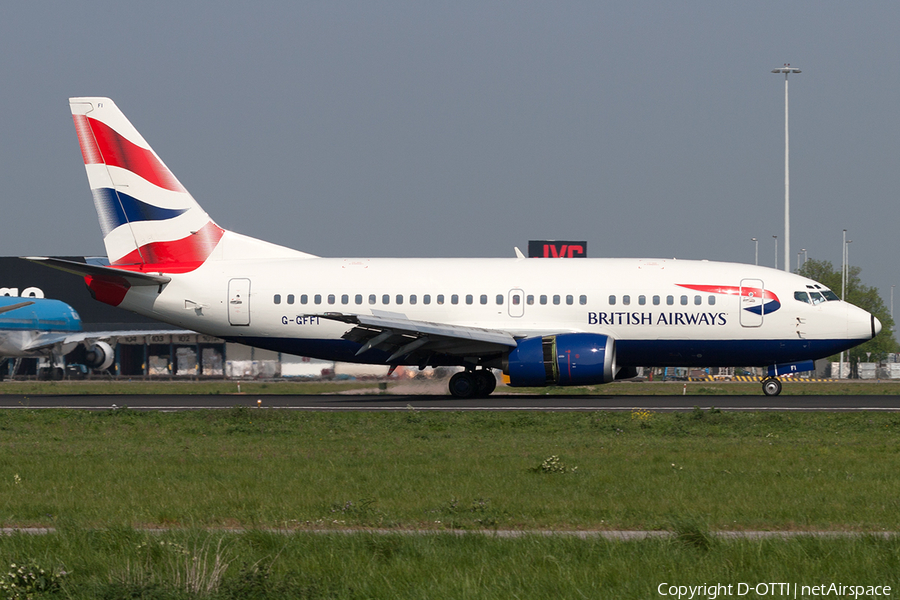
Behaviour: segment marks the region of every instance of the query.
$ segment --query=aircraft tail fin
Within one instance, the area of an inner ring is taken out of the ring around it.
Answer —
[[[178,273],[193,271],[209,259],[223,258],[223,246],[232,245],[231,255],[249,258],[258,256],[311,256],[284,248],[228,232],[215,223],[167,167],[111,99],[96,97],[69,98],[70,106],[109,260],[112,266],[127,270]]]

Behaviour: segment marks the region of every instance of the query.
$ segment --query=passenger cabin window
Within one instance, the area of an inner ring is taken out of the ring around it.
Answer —
[[[356,294],[354,300],[355,300],[355,304],[360,305],[363,303],[363,298],[362,294]]]
[[[370,294],[368,298],[368,304],[373,305],[377,303],[377,298],[375,294]]]
[[[646,304],[646,296],[643,295],[639,295],[638,300],[638,304],[642,306]]]
[[[527,295],[526,298],[526,304],[531,305],[535,304],[534,303],[534,295]]]
[[[514,294],[511,298],[511,304],[517,306],[520,304],[520,297],[518,294]],[[498,295],[498,299],[499,301],[502,297]]]
[[[415,304],[417,303],[417,297],[415,294],[411,294],[409,298],[409,303],[414,305]]]
[[[623,295],[622,301],[623,305],[630,305],[630,295]]]
[[[610,295],[608,301],[611,306],[616,304],[616,296],[614,295]]]
[[[694,304],[697,305],[701,305],[702,303],[702,298],[700,295],[696,295],[694,298]]]
[[[327,298],[327,301],[329,305],[333,305],[335,302],[335,295],[333,294],[329,294]]]
[[[341,297],[341,303],[345,305],[348,304],[349,304],[349,295],[347,294],[343,294]]]
[[[402,305],[404,300],[404,298],[402,294],[397,294],[396,297],[396,302],[398,305]]]
[[[451,294],[451,304],[453,305],[457,305],[459,302],[459,297],[457,294],[453,294],[452,296]]]
[[[280,304],[281,302],[281,295],[279,294],[275,294],[274,297],[274,304]]]
[[[652,301],[653,305],[659,305],[660,303],[660,296],[656,295],[655,294],[652,298]]]
[[[553,304],[555,305],[559,305],[560,303],[560,295],[554,295],[553,298]]]
[[[295,300],[295,296],[293,294],[289,294],[287,297],[287,304],[291,305],[294,304]]]
[[[390,302],[390,298],[389,294],[384,294],[382,297],[382,304],[384,305],[388,305]]]
[[[547,303],[547,296],[545,295],[541,295],[539,300],[541,305],[546,305]]]
[[[473,304],[474,300],[474,299],[473,295],[469,294],[467,294],[465,300],[467,305],[469,305]]]
[[[320,294],[316,294],[314,297],[314,303],[317,305],[321,304],[322,300],[322,296]]]
[[[423,304],[428,305],[431,303],[431,297],[429,294],[425,294],[424,296],[423,294]]]
[[[300,303],[304,305],[308,303],[308,297],[306,294],[302,294],[300,298]]]
[[[444,296],[443,294],[439,294],[438,296],[437,294],[437,301],[436,299],[437,304],[442,305],[444,304]]]
[[[809,304],[811,303],[807,292],[803,291],[795,291],[794,296],[795,300]]]
[[[501,294],[497,294],[496,297],[496,304],[499,305],[503,305],[504,301],[504,296]],[[518,294],[515,294],[513,297],[517,305],[520,301],[520,299]]]
[[[488,301],[488,297],[486,294],[482,294],[481,296],[480,294],[480,304],[485,305],[486,305]]]
[[[716,304],[716,298],[714,295],[710,295],[708,298],[708,304],[711,306]]]
[[[572,295],[567,295],[566,298],[566,304],[569,305],[573,305],[574,303],[574,296]]]
[[[579,304],[582,305],[586,305],[587,303],[587,296],[585,295],[580,295],[579,298]]]
[[[682,295],[680,298],[680,304],[683,305],[687,305],[688,303],[688,298],[686,295]]]
[[[670,295],[669,294],[666,298],[666,301],[667,305],[674,305],[674,296]]]

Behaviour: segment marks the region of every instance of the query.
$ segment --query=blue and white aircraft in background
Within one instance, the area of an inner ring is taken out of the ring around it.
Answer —
[[[757,366],[770,368],[762,390],[771,396],[781,392],[779,375],[813,369],[812,360],[827,357],[873,338],[882,326],[872,314],[839,299],[831,290],[808,278],[764,267],[709,261],[656,259],[471,259],[322,258],[227,231],[212,221],[110,98],[70,98],[70,106],[110,265],[96,266],[55,259],[32,259],[83,276],[95,299],[198,332],[257,347],[328,360],[376,364],[425,366],[454,365],[465,368],[450,379],[450,392],[457,397],[488,396],[497,384],[493,369],[503,370],[513,386],[601,384],[633,375],[637,366]]]
[[[40,369],[38,373],[39,378],[61,379],[64,374],[58,360],[83,344],[85,348],[85,367],[103,370],[110,368],[114,359],[114,353],[107,334],[83,332],[80,316],[71,306],[59,300],[40,298],[0,296],[0,359],[46,358],[50,366]]]

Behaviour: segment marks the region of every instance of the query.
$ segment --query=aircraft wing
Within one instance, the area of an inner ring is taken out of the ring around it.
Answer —
[[[499,353],[517,346],[515,338],[507,332],[480,328],[411,320],[400,313],[379,312],[371,315],[335,313],[331,312],[315,316],[354,325],[342,338],[363,344],[357,355],[361,355],[374,348],[392,353],[385,363],[416,353],[424,355],[441,354],[460,356],[480,356]]]
[[[116,344],[120,337],[131,337],[137,335],[166,335],[185,334],[186,330],[178,330],[126,330],[119,331],[77,332],[68,333],[50,332],[42,333],[34,337],[23,349],[28,352],[37,352],[43,350],[50,350],[56,347],[72,345],[70,349],[63,350],[66,354],[77,344],[85,344],[90,347],[97,342],[105,342]]]
[[[28,306],[35,304],[33,301],[26,301],[10,305],[4,307],[0,307],[0,314],[11,311]]]

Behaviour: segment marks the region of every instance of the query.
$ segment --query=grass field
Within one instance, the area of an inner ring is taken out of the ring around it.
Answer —
[[[225,410],[179,412],[24,410],[0,412],[0,523],[21,525],[66,523],[78,526],[225,526],[306,528],[363,526],[442,529],[450,528],[665,529],[678,519],[690,519],[709,529],[775,529],[900,530],[900,415],[889,413],[738,413],[696,410],[692,413],[543,413],[521,412],[489,413],[404,412],[400,413],[315,413],[238,407]]]
[[[180,412],[26,410],[0,411],[0,523],[5,526],[49,525],[57,534],[0,536],[0,565],[33,561],[48,571],[65,569],[57,594],[81,598],[538,598],[657,598],[656,586],[772,581],[817,585],[822,581],[900,587],[900,540],[865,536],[830,539],[721,540],[709,535],[710,530],[780,530],[873,532],[900,531],[900,415],[889,413],[735,413],[696,409],[691,413],[408,412],[316,413],[236,407],[232,409]],[[625,542],[534,536],[515,539],[445,533],[446,531],[655,529],[679,532],[675,538]],[[345,532],[374,527],[397,531],[386,535]],[[237,526],[250,530],[242,535],[224,531]]]

